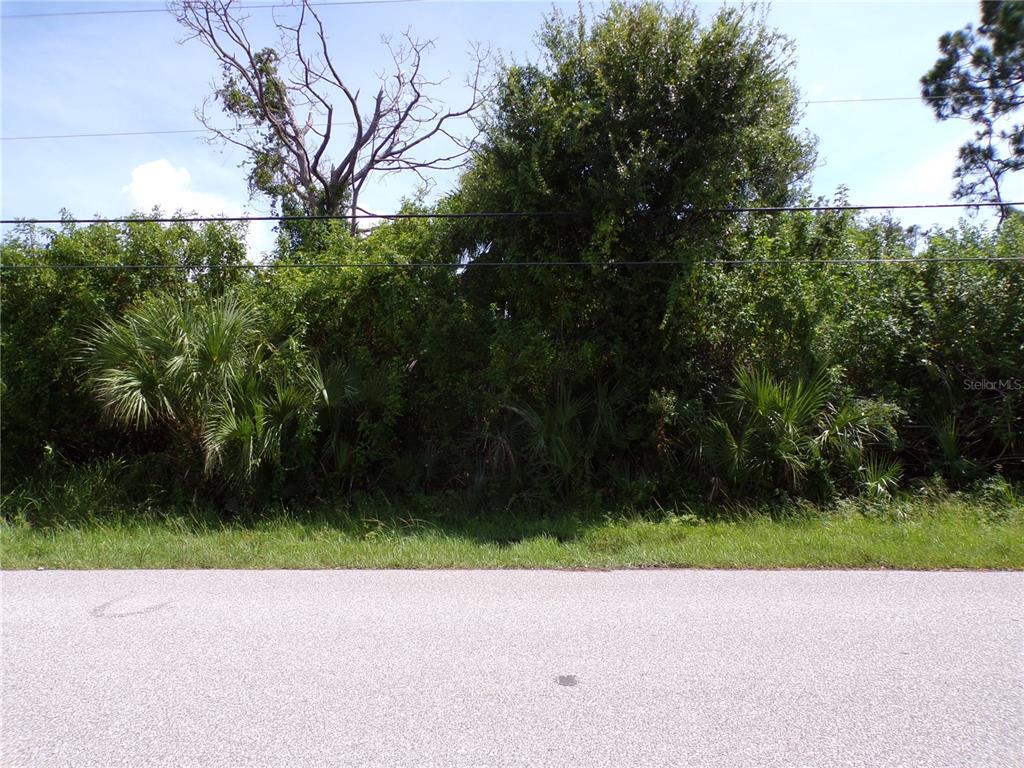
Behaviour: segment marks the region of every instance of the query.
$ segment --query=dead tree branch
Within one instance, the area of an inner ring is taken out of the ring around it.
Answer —
[[[399,43],[384,39],[391,58],[391,74],[382,74],[375,94],[367,99],[343,77],[330,52],[329,37],[322,18],[308,0],[299,0],[287,13],[291,20],[273,17],[280,36],[277,47],[255,48],[245,31],[247,18],[235,0],[176,0],[168,6],[188,33],[186,40],[197,39],[213,52],[222,68],[222,81],[213,94],[221,109],[235,120],[233,128],[218,127],[210,114],[208,98],[196,115],[218,140],[243,148],[249,155],[251,191],[267,194],[277,203],[292,199],[308,213],[351,215],[350,228],[355,233],[360,195],[367,181],[375,175],[411,171],[426,181],[430,171],[458,168],[465,162],[475,140],[458,134],[460,120],[473,130],[471,116],[485,99],[484,68],[489,54],[478,46],[472,52],[474,69],[467,81],[468,102],[463,108],[448,109],[429,93],[444,81],[429,81],[422,69],[423,59],[435,42],[418,40],[406,32]],[[447,147],[438,152],[438,141]]]

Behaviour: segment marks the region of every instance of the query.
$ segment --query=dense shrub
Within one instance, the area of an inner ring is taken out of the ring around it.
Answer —
[[[736,382],[719,411],[696,425],[700,458],[708,472],[713,490],[762,496],[777,491],[822,498],[831,494],[833,482],[845,482],[849,492],[859,485],[876,495],[887,493],[898,484],[899,465],[880,450],[895,447],[897,440],[893,421],[899,410],[886,403],[845,398],[836,391],[836,383],[826,371],[791,383],[777,379],[763,370],[737,370]]]
[[[77,461],[100,455],[122,445],[116,435],[105,428],[95,404],[80,388],[80,371],[74,362],[83,330],[102,317],[119,314],[149,292],[218,292],[238,277],[233,271],[210,268],[243,260],[244,248],[237,232],[220,224],[196,228],[183,223],[165,227],[151,222],[116,225],[99,224],[80,228],[69,225],[50,231],[27,226],[17,229],[3,241],[0,254],[4,265],[46,268],[4,270],[0,284],[0,310],[3,320],[0,335],[3,357],[0,385],[2,400],[2,456],[4,485],[37,467],[44,458],[60,456]],[[157,269],[108,269],[114,265],[159,265]],[[70,265],[86,265],[89,269],[62,269]]]
[[[283,469],[285,453],[301,453],[301,444],[310,431],[307,424],[318,392],[327,391],[302,357],[281,355],[263,339],[255,310],[229,294],[207,301],[157,296],[128,311],[123,318],[103,321],[88,331],[81,357],[88,384],[107,416],[130,430],[161,432],[179,459],[182,484],[196,484],[200,472],[240,491],[258,487],[258,473]]]
[[[407,212],[570,211],[573,217],[396,220],[354,237],[338,222],[292,221],[283,225],[271,270],[234,269],[245,257],[237,233],[223,227],[141,224],[17,232],[3,246],[4,265],[43,264],[47,269],[2,272],[4,482],[115,454],[172,493],[251,501],[387,490],[466,493],[479,504],[505,507],[515,499],[552,503],[572,497],[674,502],[696,494],[730,498],[890,493],[898,483],[938,477],[952,487],[1024,477],[1024,275],[1020,262],[988,259],[1024,254],[1024,218],[1012,216],[995,232],[970,225],[929,234],[845,212],[695,215],[694,210],[801,201],[814,147],[795,131],[798,96],[789,78],[790,51],[785,41],[743,12],[724,11],[702,28],[694,12],[647,4],[614,5],[595,20],[554,16],[541,32],[542,61],[504,69],[478,152],[456,190],[433,207],[410,201]],[[166,265],[146,270],[57,270],[60,264],[123,264]]]

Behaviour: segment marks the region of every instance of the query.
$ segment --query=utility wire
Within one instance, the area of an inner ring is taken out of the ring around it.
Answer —
[[[800,103],[811,105],[881,102],[912,101],[930,101],[943,100],[949,97],[930,96],[907,96],[903,97],[869,97],[847,98],[823,99],[804,100]]]
[[[0,141],[18,141],[51,140],[109,137],[125,137],[155,135],[193,134],[214,133],[217,129],[227,133],[238,129],[234,128],[212,129],[205,128],[179,129],[136,131],[122,131],[14,136],[8,137],[0,137]],[[835,99],[805,100],[800,103],[811,105],[906,101],[937,100],[942,97],[925,97],[918,96],[914,97],[843,98]],[[333,122],[330,125],[349,127],[355,124],[351,121]],[[250,128],[258,126],[241,126],[241,128]],[[394,2],[407,0],[388,0]]]
[[[362,219],[404,220],[409,219],[537,218],[579,217],[580,212],[566,211],[491,211],[487,212],[442,213],[402,213],[382,214],[372,213],[308,215],[131,217],[103,218],[65,218],[61,219],[17,218],[0,220],[0,225],[172,223],[286,222],[291,221],[320,221]],[[977,202],[928,203],[916,204],[825,205],[695,208],[683,210],[679,215],[713,214],[758,214],[808,212],[930,209],[971,208],[991,207],[1008,208],[1024,206],[1024,201],[992,202]]]
[[[770,259],[766,260],[748,259],[697,259],[693,261],[622,261],[600,262],[573,261],[519,262],[423,262],[411,263],[389,262],[316,263],[213,264],[197,265],[165,264],[14,264],[0,264],[0,269],[21,270],[47,269],[60,270],[139,270],[154,269],[187,271],[209,269],[275,270],[288,269],[368,269],[375,268],[398,269],[446,268],[462,269],[478,267],[499,268],[535,267],[588,267],[592,268],[615,267],[678,267],[696,265],[764,266],[797,265],[873,265],[955,263],[1024,262],[1024,256],[1009,257],[911,257],[864,259]]]
[[[64,139],[107,137],[122,137],[156,135],[216,133],[218,130],[225,133],[237,130],[260,127],[255,125],[244,125],[238,127],[220,128],[176,129],[144,131],[130,131],[40,135],[31,135],[8,137],[0,137],[1,141],[18,141]],[[356,124],[352,121],[333,121],[330,126],[339,126],[350,127]],[[326,127],[316,125],[312,127],[321,128]]]
[[[537,211],[515,212],[500,212],[432,213],[406,213],[384,214],[369,213],[316,215],[225,216],[130,217],[81,219],[72,218],[60,219],[32,219],[28,218],[0,220],[0,225],[31,224],[117,224],[140,223],[215,223],[313,221],[347,221],[353,219],[380,219],[393,220],[416,219],[461,219],[484,218],[549,218],[577,216],[576,212],[564,211]]]
[[[1,20],[71,16],[110,15],[163,13],[168,11],[164,8],[152,8],[148,9],[91,10],[76,11],[48,12],[6,15],[0,16]],[[425,0],[340,0],[336,1],[310,2],[309,5],[318,7],[325,6],[373,5],[397,3],[421,2]],[[292,3],[278,3],[274,4],[248,5],[239,6],[241,11],[294,7]]]
[[[47,12],[2,15],[0,19],[4,21],[19,19],[74,16],[110,15],[168,13],[167,8],[148,8],[141,9],[95,10]],[[383,5],[388,4],[421,2],[425,0],[340,0],[332,1],[326,0],[321,2],[311,2],[307,5],[318,7],[362,5]],[[293,3],[277,3],[275,4],[249,5],[238,6],[240,11],[258,10],[295,7]]]
[[[939,209],[961,208],[992,207],[1008,208],[1024,205],[1024,202],[987,202],[978,202],[925,203],[917,204],[880,204],[858,205],[818,205],[796,206],[756,207],[730,207],[699,209],[695,209],[690,213],[760,213],[847,211],[882,210]]]
[[[211,132],[210,129],[173,129],[169,130],[104,132],[69,134],[35,135],[4,137],[0,138],[3,141],[19,141],[65,139],[105,137],[119,137],[153,135],[186,134],[204,133]]]

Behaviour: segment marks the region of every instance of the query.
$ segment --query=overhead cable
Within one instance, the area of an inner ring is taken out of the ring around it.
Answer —
[[[115,137],[125,137],[158,135],[218,133],[217,131],[227,132],[258,126],[243,126],[236,128],[207,128],[152,130],[125,130],[119,131],[9,136],[0,137],[0,141],[25,141]],[[941,97],[917,97],[882,97],[803,100],[801,104],[814,105],[909,101],[936,100]],[[330,125],[351,127],[355,124],[351,121],[335,122]]]
[[[0,20],[6,21],[20,19],[80,16],[144,14],[165,13],[169,12],[165,6],[158,8],[101,10],[62,11],[19,14],[7,14],[0,16]],[[321,1],[308,2],[307,5],[317,7],[365,5],[386,5],[400,3],[412,3],[421,2],[425,0],[325,0]],[[270,4],[247,4],[238,8],[242,11],[273,9],[295,7],[295,3],[272,3]]]
[[[871,265],[884,266],[900,264],[1016,262],[1024,262],[1024,256],[984,257],[928,257],[805,259],[696,259],[692,261],[621,261],[599,262],[578,261],[470,262],[415,262],[290,263],[286,262],[187,265],[179,264],[0,264],[0,269],[23,270],[146,270],[150,269],[192,271],[230,269],[253,270],[328,269],[412,269],[435,268],[462,269],[482,267],[493,268],[587,267],[591,268],[640,267],[679,267],[697,265],[759,266],[826,265]]]
[[[581,212],[567,211],[491,211],[485,212],[437,213],[373,213],[369,212],[337,214],[240,216],[178,216],[91,218],[37,218],[21,217],[0,220],[0,225],[174,223],[220,223],[318,221],[348,221],[354,219],[400,220],[411,219],[534,218],[555,218],[581,216]],[[791,206],[738,206],[682,209],[676,216],[712,214],[755,214],[889,210],[972,208],[1011,208],[1024,206],[1023,201],[978,201],[941,203],[837,205],[826,204]]]

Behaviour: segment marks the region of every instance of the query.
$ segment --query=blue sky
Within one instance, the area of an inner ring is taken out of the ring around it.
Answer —
[[[193,112],[209,92],[217,70],[211,54],[196,42],[181,44],[182,30],[164,13],[84,15],[14,19],[19,14],[91,10],[154,9],[162,3],[99,3],[3,2],[2,6],[2,193],[0,201],[3,217],[53,217],[64,207],[79,216],[113,216],[158,205],[169,212],[179,208],[210,214],[265,213],[266,202],[248,199],[240,153],[209,145],[194,134],[39,140],[18,140],[21,136],[199,128]],[[935,62],[938,35],[977,19],[976,2],[803,3],[777,2],[768,9],[769,22],[795,41],[798,62],[792,75],[808,100],[917,97],[919,77]],[[844,184],[853,203],[887,204],[949,201],[957,146],[971,134],[967,123],[936,123],[928,107],[917,100],[807,105],[802,126],[818,137],[821,165],[814,175],[813,192],[829,197]],[[434,75],[452,77],[438,92],[442,100],[458,103],[465,98],[462,83],[469,67],[468,45],[472,40],[487,44],[507,58],[536,58],[534,35],[551,2],[445,2],[428,0],[406,4],[334,6],[319,9],[331,38],[337,65],[368,89],[386,58],[379,36],[410,29],[417,37],[437,40],[425,67]],[[393,177],[364,192],[366,208],[387,212],[415,188],[416,178]],[[923,226],[955,224],[961,211],[903,212],[901,220]],[[253,36],[272,42],[271,13],[252,11]],[[270,245],[270,228],[253,225],[249,243],[256,252]],[[1024,199],[1024,178],[1011,180],[1007,196]],[[701,14],[712,14],[722,3],[698,3]],[[439,192],[453,183],[450,175],[439,179]],[[572,12],[575,2],[559,5]]]

